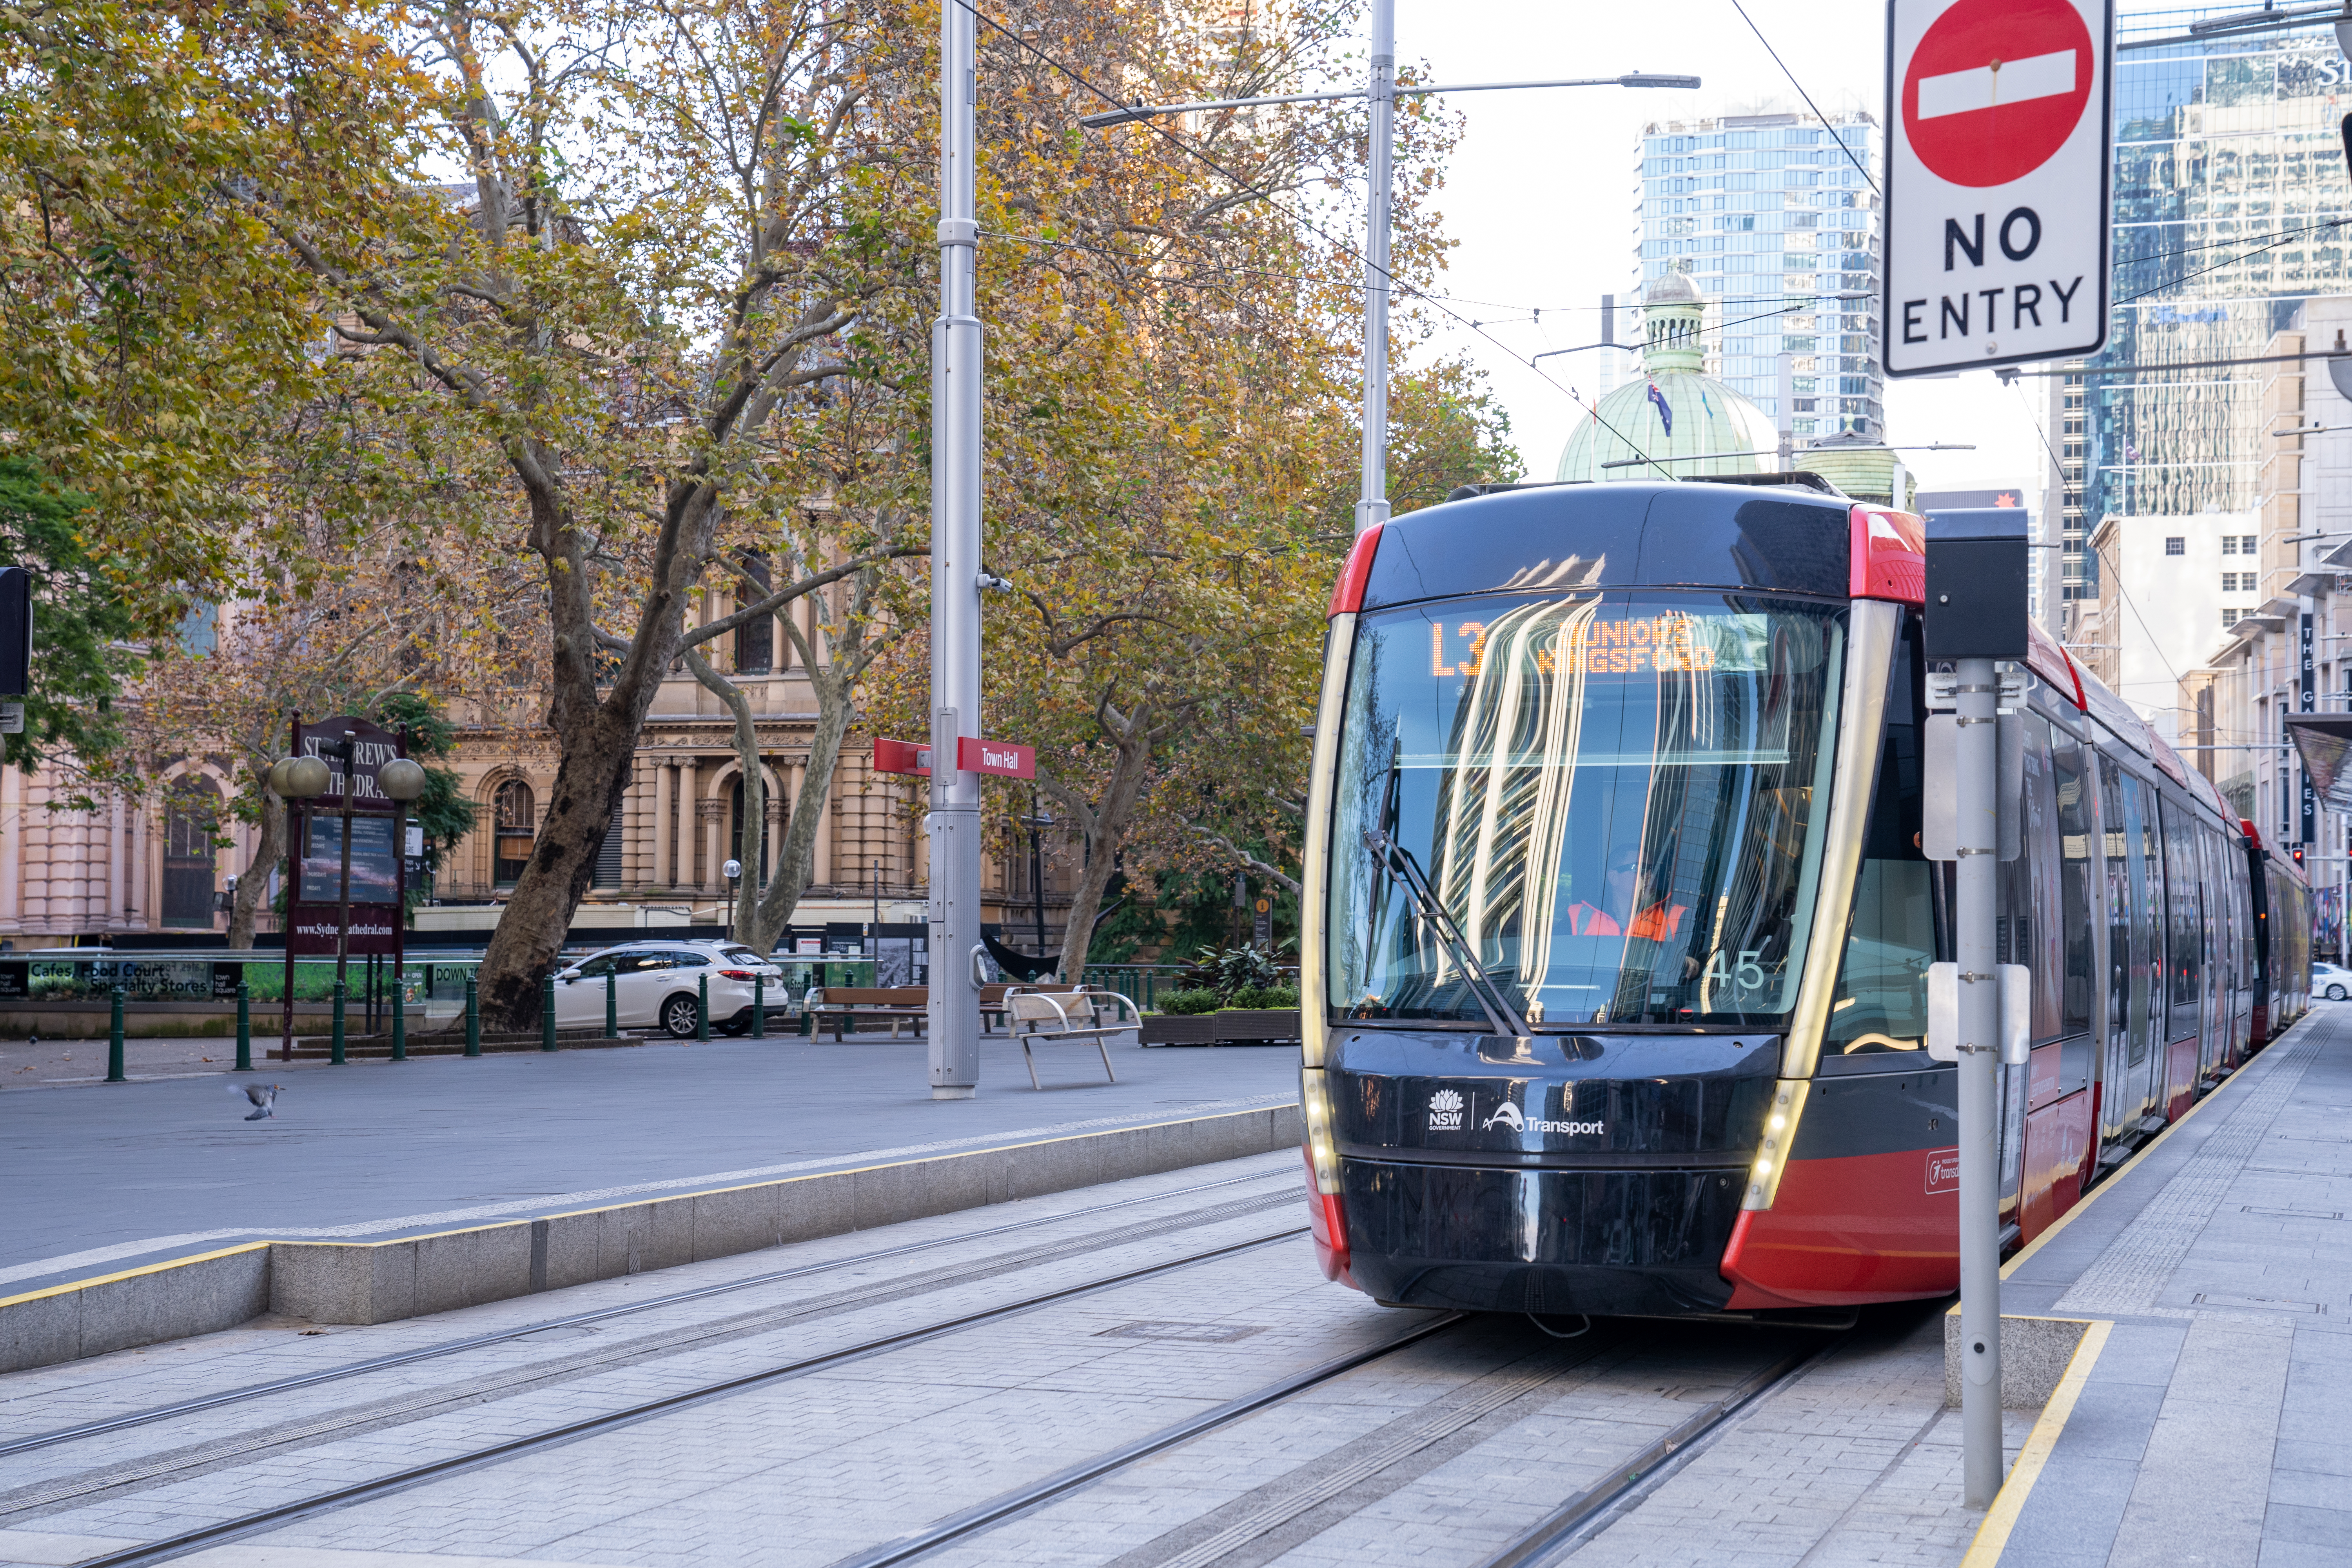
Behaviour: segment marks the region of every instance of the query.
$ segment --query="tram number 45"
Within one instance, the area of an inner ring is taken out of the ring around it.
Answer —
[[[1765,972],[1758,961],[1763,950],[1740,950],[1736,965],[1732,963],[1728,950],[1717,949],[1702,978],[1712,984],[1732,985],[1741,991],[1761,990],[1766,983]]]

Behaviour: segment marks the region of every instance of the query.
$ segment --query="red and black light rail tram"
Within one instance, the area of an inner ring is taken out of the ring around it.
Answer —
[[[1689,482],[1536,487],[1453,502],[1395,520],[1358,540],[1334,594],[1311,779],[1301,956],[1307,1152],[1317,1244],[1327,1273],[1389,1302],[1493,1310],[1667,1314],[1808,1310],[1945,1294],[1958,1284],[1955,1068],[1926,1058],[1925,967],[1951,952],[1947,869],[1920,857],[1923,530],[1917,519],[1805,489]],[[2309,890],[2128,708],[2044,640],[2015,713],[2022,736],[2020,858],[2000,869],[2000,956],[2032,971],[2032,1060],[2003,1070],[2003,1208],[2013,1243],[2053,1224],[2095,1178],[2304,1009],[2308,990]]]

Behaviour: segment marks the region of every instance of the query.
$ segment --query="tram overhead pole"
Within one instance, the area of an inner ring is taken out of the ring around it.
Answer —
[[[982,836],[979,774],[965,767],[961,738],[981,736],[982,440],[982,330],[976,305],[976,22],[971,5],[952,0],[941,5],[940,218],[937,232],[941,306],[932,331],[931,740],[930,809],[925,824],[931,839],[928,1027],[930,1089],[934,1100],[968,1100],[976,1094],[980,1026],[977,962],[982,947],[980,916]]]
[[[1394,0],[1371,0],[1369,32],[1370,77],[1366,86],[1325,91],[1156,105],[1138,104],[1080,118],[1081,127],[1101,129],[1157,117],[1201,111],[1364,99],[1370,110],[1366,232],[1362,250],[1363,365],[1361,480],[1354,523],[1359,533],[1388,519],[1385,462],[1390,374],[1389,334],[1395,103],[1400,97],[1468,92],[1595,86],[1698,89],[1700,77],[1633,72],[1611,77],[1451,84],[1398,85],[1395,66]]]

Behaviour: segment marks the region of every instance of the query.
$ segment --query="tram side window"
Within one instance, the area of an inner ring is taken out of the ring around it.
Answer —
[[[2050,865],[2053,830],[2050,773],[2051,726],[2040,714],[2020,714],[2023,733],[2023,794],[2019,858],[1999,867],[1998,962],[2027,965],[2032,975],[2031,1035],[2037,1043],[2060,1037],[2056,977],[2061,973],[2053,889],[2035,868]]]
[[[2093,865],[2088,768],[2083,742],[2062,729],[2053,728],[2052,734],[2052,772],[2054,784],[2061,933],[2063,942],[2060,1032],[2069,1037],[2089,1029],[2095,983],[2090,893]]]
[[[2187,808],[2167,798],[2159,802],[2165,870],[2168,950],[2166,998],[2170,1008],[2165,1037],[2169,1040],[2197,1032],[2200,1026],[2199,1003],[2202,974],[2202,935],[2191,820]]]
[[[1922,821],[1918,717],[1923,700],[1913,631],[1898,646],[1893,661],[1880,764],[1836,997],[1822,1041],[1825,1058],[1920,1051],[1926,1036],[1925,973],[1936,954],[1936,918],[1929,867],[1916,845]]]

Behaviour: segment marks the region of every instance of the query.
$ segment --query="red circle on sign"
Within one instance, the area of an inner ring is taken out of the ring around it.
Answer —
[[[2069,0],[1958,0],[1929,26],[1915,49],[1904,78],[1901,109],[1906,137],[1914,152],[1931,171],[1952,184],[1980,188],[2014,181],[2043,164],[2072,135],[2088,102],[2095,67],[2093,40],[2080,15]],[[1928,84],[1923,115],[1922,82]]]

